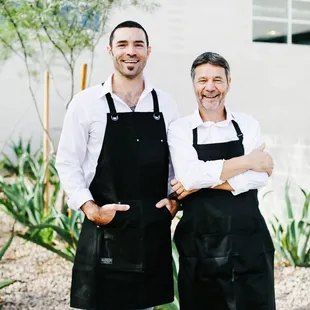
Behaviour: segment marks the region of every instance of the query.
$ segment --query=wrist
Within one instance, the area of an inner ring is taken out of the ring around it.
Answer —
[[[252,169],[251,156],[249,155],[246,155],[242,156],[245,172],[246,170],[250,170]]]
[[[99,211],[99,206],[93,201],[92,200],[85,202],[81,207],[81,209],[84,213],[87,218],[91,221],[94,221],[97,216],[97,215]]]

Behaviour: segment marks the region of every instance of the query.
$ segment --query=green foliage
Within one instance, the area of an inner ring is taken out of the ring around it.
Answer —
[[[86,1],[78,0],[18,0],[0,0],[0,61],[5,61],[13,55],[17,55],[25,64],[29,78],[35,77],[40,69],[41,64],[37,59],[43,59],[47,68],[57,62],[59,58],[53,56],[60,56],[69,71],[71,80],[71,98],[73,94],[73,79],[76,61],[82,52],[89,51],[93,52],[101,37],[105,34],[107,22],[111,14],[115,9],[128,7],[133,5],[144,9],[151,10],[157,6],[151,1],[135,0],[90,0]]]
[[[37,152],[36,156],[31,155],[28,146],[22,152],[18,151],[18,160],[16,166],[10,165],[16,176],[11,178],[10,183],[4,177],[0,178],[0,208],[3,210],[26,228],[24,232],[17,234],[22,238],[35,243],[63,257],[68,260],[73,261],[80,229],[82,218],[82,213],[72,212],[70,219],[66,214],[62,214],[55,206],[61,202],[61,192],[60,184],[56,170],[54,166],[54,158],[50,161],[49,166],[51,178],[50,195],[48,203],[49,207],[47,211],[44,210],[45,166],[43,161],[41,152]],[[60,209],[67,209],[67,205],[66,207]]]
[[[2,248],[1,250],[0,248],[0,260],[1,260],[5,253],[8,249],[11,244],[14,237],[14,230],[13,230],[9,239]],[[14,283],[16,281],[14,280],[7,280],[5,281],[0,281],[0,289],[1,289]]]
[[[286,182],[285,189],[286,217],[282,222],[276,215],[271,222],[272,229],[274,233],[274,243],[277,254],[285,260],[291,265],[295,266],[310,267],[310,245],[309,241],[310,237],[309,204],[310,200],[310,193],[306,193],[301,187],[300,189],[304,197],[304,201],[303,205],[302,214],[299,218],[295,215],[290,196],[290,186],[289,182]]]
[[[47,49],[51,47],[55,48],[70,62],[70,57],[76,57],[83,51],[93,48],[105,32],[106,23],[113,9],[133,5],[148,9],[156,7],[154,3],[138,0],[111,0],[107,1],[97,0],[90,0],[86,1],[76,0],[54,0],[48,1],[38,0],[34,1],[30,0],[21,0],[17,1],[11,0],[1,1],[0,2],[0,13],[1,21],[0,34],[2,45],[1,50],[6,51],[5,56],[6,58],[15,51],[25,55],[30,58],[34,58],[38,56],[36,46],[43,46]]]
[[[14,237],[14,232],[13,230],[9,239],[2,248],[1,250],[0,248],[0,261],[8,249],[11,244]]]

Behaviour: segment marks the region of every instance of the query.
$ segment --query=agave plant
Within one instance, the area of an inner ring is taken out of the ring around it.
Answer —
[[[5,172],[4,173],[6,177],[7,176],[17,175],[19,170],[20,162],[20,161],[24,154],[31,154],[31,142],[27,141],[25,146],[23,140],[22,141],[21,137],[17,143],[12,142],[11,145],[11,149],[15,157],[13,160],[7,155],[3,153],[3,158],[0,162],[0,169]],[[24,170],[30,173],[30,167],[26,165]]]
[[[294,266],[310,267],[310,216],[309,212],[310,194],[301,188],[300,189],[304,197],[304,200],[301,217],[297,217],[292,206],[290,195],[290,183],[286,182],[285,188],[286,218],[285,220],[281,220],[276,216],[273,217],[271,224],[274,235],[274,243],[276,251],[279,255],[291,265]]]
[[[0,162],[0,170],[5,177],[18,176],[20,173],[20,169],[22,166],[24,175],[31,179],[35,179],[34,172],[30,165],[36,165],[43,166],[43,153],[42,148],[32,154],[31,147],[31,142],[30,140],[24,143],[22,139],[20,138],[17,143],[11,142],[11,148],[12,152],[16,158],[11,159],[7,154],[2,154],[3,158]],[[49,172],[49,182],[54,185],[58,180],[58,175],[55,166],[55,155],[50,153],[49,160],[49,166],[48,164]]]
[[[79,233],[79,227],[81,220],[81,214],[73,212],[70,218],[66,214],[62,214],[57,210],[56,205],[59,200],[62,193],[59,180],[53,162],[49,164],[50,170],[54,175],[54,181],[50,187],[51,193],[49,200],[47,213],[44,207],[44,193],[46,168],[41,157],[36,157],[26,152],[24,152],[19,159],[17,176],[9,183],[3,178],[0,179],[0,191],[2,194],[0,197],[0,207],[8,214],[25,227],[25,231],[17,234],[23,238],[46,248],[52,251],[66,259],[72,261],[75,253],[76,245]],[[24,173],[29,168],[31,172]]]
[[[0,261],[8,249],[12,242],[14,235],[14,231],[13,229],[11,235],[9,239],[2,248],[1,250],[0,248]],[[0,281],[0,289],[1,289],[14,283],[16,281],[14,280],[7,280],[5,281]]]

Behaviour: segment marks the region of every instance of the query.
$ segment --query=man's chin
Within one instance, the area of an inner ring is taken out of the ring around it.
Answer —
[[[202,102],[202,106],[207,110],[210,111],[214,111],[218,109],[221,105],[221,102],[219,101],[215,101],[217,102]]]

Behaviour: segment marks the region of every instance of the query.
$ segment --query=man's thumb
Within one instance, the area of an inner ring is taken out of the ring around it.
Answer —
[[[264,143],[260,145],[258,149],[260,151],[264,151],[265,147],[265,143]]]

